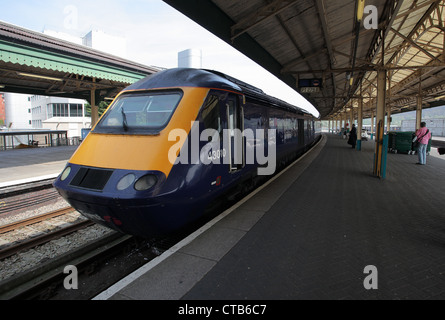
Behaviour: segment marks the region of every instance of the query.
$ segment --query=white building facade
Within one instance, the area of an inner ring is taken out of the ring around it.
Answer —
[[[4,126],[10,130],[64,130],[68,131],[68,138],[81,137],[82,129],[86,129],[91,128],[91,118],[85,108],[86,100],[43,96],[37,96],[9,93],[4,94],[6,119]],[[126,49],[127,46],[126,39],[121,37],[111,36],[100,30],[93,30],[83,37],[78,37],[63,33],[50,30],[45,30],[43,33],[56,38],[78,44],[82,44],[86,46],[124,58],[128,55]]]
[[[82,38],[82,44],[97,50],[123,58],[127,59],[127,42],[125,38],[110,35],[100,30],[92,30]]]
[[[30,95],[19,94],[9,93],[4,93],[5,113],[5,126],[11,130],[32,130],[32,120],[31,105],[30,101],[31,97]]]
[[[197,49],[189,49],[178,53],[178,67],[181,68],[194,68],[198,69],[202,68],[202,51]]]
[[[32,96],[30,99],[31,103],[32,125],[33,129],[58,130],[67,130],[69,138],[80,137],[82,129],[91,127],[91,118],[87,113],[85,106],[86,102],[84,100],[42,96]]]

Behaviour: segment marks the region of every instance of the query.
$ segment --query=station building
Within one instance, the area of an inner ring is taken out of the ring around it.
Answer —
[[[62,130],[68,131],[68,138],[80,137],[82,128],[89,128],[91,125],[91,117],[86,108],[86,103],[84,100],[42,96],[32,96],[30,99],[31,103],[32,123],[33,129]]]
[[[0,126],[5,130],[11,131],[38,130],[66,130],[68,139],[75,139],[82,136],[82,129],[92,127],[91,115],[86,111],[86,100],[77,99],[9,93],[0,94],[4,97],[0,105]],[[72,43],[89,47],[121,57],[125,58],[127,54],[125,38],[109,35],[99,30],[92,30],[83,37],[78,37],[64,33],[46,29],[43,34]],[[15,141],[15,144],[22,143],[21,141]]]
[[[5,114],[5,121],[4,126],[10,130],[32,130],[32,119],[30,99],[31,95],[20,94],[10,93],[3,93],[4,106]]]

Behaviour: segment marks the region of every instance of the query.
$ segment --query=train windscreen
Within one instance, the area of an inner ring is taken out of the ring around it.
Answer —
[[[108,133],[123,134],[127,133],[140,134],[148,134],[159,133],[159,131],[166,127],[172,116],[182,97],[182,92],[176,91],[159,92],[124,94],[119,97],[106,112],[97,125],[94,132],[101,133]]]

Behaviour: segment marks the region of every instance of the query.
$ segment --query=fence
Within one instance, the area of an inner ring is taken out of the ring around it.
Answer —
[[[430,120],[422,120],[427,123],[426,124],[427,127],[430,131],[434,137],[445,137],[445,119],[432,119]],[[416,120],[403,120],[402,123],[402,131],[406,132],[407,131],[415,131],[416,127]]]
[[[15,149],[19,148],[40,147],[50,147],[74,144],[79,144],[80,138],[72,138],[68,139],[67,135],[67,131],[45,131],[14,131],[0,132],[0,150]]]

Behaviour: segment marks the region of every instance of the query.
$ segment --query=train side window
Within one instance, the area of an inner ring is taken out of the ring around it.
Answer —
[[[231,94],[226,101],[227,125],[228,130],[229,150],[230,168],[230,172],[234,172],[243,168],[245,164],[245,139],[242,134],[244,130],[244,115],[243,108],[237,103],[239,102],[238,98]]]
[[[210,95],[207,99],[204,105],[202,112],[202,121],[206,129],[213,129],[217,131],[221,137],[222,132],[221,119],[220,115],[219,102],[219,97],[214,95]]]
[[[229,118],[228,117],[230,134],[233,138],[234,134],[234,129],[238,128],[236,122],[237,118],[235,114],[236,110],[235,109],[235,104],[233,100],[229,100],[227,105]]]

